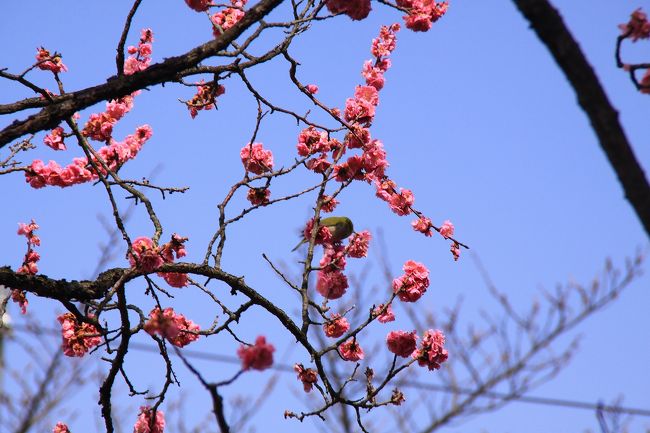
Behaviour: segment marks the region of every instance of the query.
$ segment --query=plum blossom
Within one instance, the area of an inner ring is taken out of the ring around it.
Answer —
[[[348,287],[348,283],[347,276],[340,271],[329,272],[319,271],[318,274],[316,289],[322,296],[328,299],[338,299],[344,295]]]
[[[396,34],[400,29],[400,25],[396,23],[389,26],[381,26],[379,36],[372,41],[371,50],[372,55],[378,59],[388,56],[396,47]]]
[[[248,0],[231,0],[232,7],[230,7],[218,12],[211,16],[211,20],[213,25],[213,34],[215,38],[219,37],[223,32],[229,29],[239,22],[244,17],[245,13],[242,9]]]
[[[334,14],[342,13],[348,15],[353,20],[361,20],[367,17],[371,10],[371,0],[327,0],[326,4],[329,11]]]
[[[323,212],[330,213],[334,211],[336,207],[339,203],[339,201],[333,197],[327,195],[323,195],[321,210]]]
[[[67,425],[66,424],[62,422],[58,422],[55,426],[53,430],[53,433],[70,433],[70,431]]]
[[[342,358],[347,361],[351,361],[355,362],[364,359],[364,352],[354,337],[339,345],[338,351]]]
[[[405,274],[393,280],[393,289],[399,299],[405,302],[416,302],[425,292],[429,285],[429,270],[421,263],[416,262],[412,260],[408,260],[403,267]]]
[[[194,341],[198,340],[199,336],[196,332],[200,331],[200,327],[192,321],[185,318],[182,314],[178,314],[174,312],[173,308],[167,308],[161,311],[159,307],[155,307],[149,314],[149,320],[144,324],[144,329],[148,334],[153,335],[157,334],[166,339],[173,345],[181,348],[189,344]]]
[[[66,150],[66,146],[64,142],[64,132],[63,128],[59,126],[55,128],[48,134],[44,138],[44,144],[51,148],[55,150]]]
[[[395,320],[395,316],[392,309],[392,304],[389,304],[383,312],[382,311],[384,308],[384,304],[381,304],[373,309],[373,316],[376,316],[378,321],[381,323],[386,323],[391,322]]]
[[[323,325],[323,329],[326,336],[333,338],[338,338],[348,331],[350,327],[348,320],[344,317],[337,313],[331,315],[329,320]]]
[[[650,38],[650,23],[647,18],[647,14],[638,7],[631,15],[630,21],[628,23],[619,25],[619,27],[622,31],[622,34],[627,35],[631,38],[632,42],[635,42],[640,39],[646,39]]]
[[[303,386],[305,392],[309,392],[313,389],[313,385],[318,382],[318,377],[317,372],[313,369],[309,368],[305,369],[303,365],[298,363],[294,365],[294,369],[298,374],[297,378],[302,382]]]
[[[445,14],[448,8],[448,3],[445,1],[441,2],[437,2],[434,0],[397,0],[397,5],[404,8],[409,9],[408,15],[403,17],[407,28],[414,31],[426,32],[432,27],[432,23],[436,22],[440,18]]]
[[[185,0],[186,3],[189,7],[197,12],[203,12],[208,10],[212,4],[212,0]]]
[[[417,338],[416,331],[409,332],[403,331],[392,331],[387,334],[386,341],[389,351],[401,357],[409,357],[415,351]]]
[[[418,364],[421,366],[425,366],[430,370],[439,369],[444,362],[448,359],[448,353],[446,349],[444,349],[445,337],[441,331],[437,330],[427,330],[424,334],[419,348],[413,352],[412,357],[417,360]]]
[[[156,411],[154,419],[152,421],[152,409],[148,406],[142,406],[140,409],[140,413],[134,426],[133,433],[164,433],[165,421],[163,412],[159,410]]]
[[[425,236],[430,237],[432,236],[432,229],[433,227],[430,219],[424,216],[420,216],[417,220],[413,221],[411,224],[414,230],[423,233]]]
[[[311,94],[313,95],[317,94],[319,89],[317,85],[313,84],[310,84],[306,86],[306,90]]]
[[[258,336],[254,345],[241,345],[237,352],[238,357],[242,360],[242,369],[245,370],[253,369],[258,370],[264,370],[272,366],[273,362],[273,353],[275,349],[273,345],[266,343],[266,338],[263,336]]]
[[[440,228],[440,229],[439,233],[446,239],[447,239],[453,236],[454,232],[454,226],[452,222],[448,220],[445,220]]]
[[[91,324],[84,322],[80,323],[72,313],[66,313],[56,317],[61,325],[62,339],[63,340],[62,347],[65,355],[71,357],[83,357],[89,350],[98,345],[101,341],[98,330]]]
[[[37,263],[40,259],[40,255],[32,248],[35,246],[40,246],[40,239],[34,232],[40,228],[33,219],[29,224],[23,223],[18,223],[19,227],[17,231],[17,235],[25,236],[27,241],[27,251],[24,257],[23,262],[16,272],[19,274],[35,275],[38,271]],[[26,314],[28,305],[29,303],[26,297],[26,291],[19,289],[12,289],[11,294],[12,301],[18,304],[21,310],[21,314]]]
[[[450,250],[455,261],[456,261],[459,259],[460,253],[460,244],[456,242],[453,242],[451,245]]]
[[[273,156],[271,150],[265,150],[262,143],[251,143],[253,144],[248,144],[243,147],[240,152],[240,157],[245,169],[251,173],[259,175],[263,173],[272,171],[273,167]]]
[[[297,151],[300,156],[308,156],[317,153],[329,152],[331,149],[330,141],[326,132],[324,131],[319,131],[311,125],[310,127],[303,129],[300,133],[298,137]]]
[[[358,258],[366,257],[368,252],[369,244],[372,236],[368,230],[356,233],[351,237],[349,244],[347,248],[347,254],[349,257]]]
[[[141,31],[141,37],[138,46],[130,46],[126,49],[130,55],[124,62],[124,75],[131,75],[137,72],[145,70],[151,64],[151,55],[152,51],[151,44],[153,41],[153,34],[152,30],[147,28]]]
[[[39,63],[37,67],[42,70],[48,70],[56,74],[62,72],[66,72],[68,69],[63,63],[61,59],[61,55],[57,53],[53,55],[46,49],[43,47],[38,47],[37,52],[36,59]]]
[[[163,265],[164,261],[160,253],[160,248],[154,245],[152,239],[145,237],[138,237],[133,242],[128,257],[131,267],[136,268],[145,273],[149,273]]]

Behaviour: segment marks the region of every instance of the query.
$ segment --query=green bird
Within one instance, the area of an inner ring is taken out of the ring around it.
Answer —
[[[338,242],[354,233],[354,229],[352,221],[348,217],[332,216],[320,220],[319,227],[327,227],[332,235],[333,242]],[[298,249],[303,244],[308,242],[308,239],[303,238],[292,250],[292,252]]]

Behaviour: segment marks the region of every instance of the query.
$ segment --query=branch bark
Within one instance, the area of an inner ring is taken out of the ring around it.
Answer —
[[[519,10],[529,22],[539,38],[547,47],[560,68],[564,73],[576,93],[579,104],[587,115],[601,145],[625,192],[625,196],[632,205],[646,232],[650,237],[650,187],[643,169],[637,160],[618,118],[618,113],[610,102],[593,69],[579,46],[566,26],[557,10],[546,0],[513,0]]]

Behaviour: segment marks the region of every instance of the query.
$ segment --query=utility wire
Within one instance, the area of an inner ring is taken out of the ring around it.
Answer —
[[[650,410],[646,409],[609,405],[572,400],[524,395],[519,395],[494,391],[483,391],[479,397],[486,398],[496,398],[508,401],[585,410],[608,412],[650,417]],[[400,387],[435,391],[465,395],[471,395],[475,393],[473,389],[446,386],[415,381],[400,381]],[[215,362],[219,362],[240,365],[241,361],[238,357],[211,353],[184,348],[182,352],[185,357]],[[21,325],[11,325],[11,329],[29,332],[38,332],[59,335],[60,331],[44,328],[38,328]],[[144,343],[131,342],[128,347],[141,352],[160,353],[158,348]],[[294,373],[293,367],[286,364],[275,364],[268,369],[286,373]],[[169,352],[172,356],[178,356],[173,352]],[[0,327],[0,333],[4,331]]]

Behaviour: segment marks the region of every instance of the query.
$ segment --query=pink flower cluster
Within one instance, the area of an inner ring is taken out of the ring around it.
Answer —
[[[55,426],[53,430],[53,433],[70,433],[70,431],[67,425],[66,424],[62,422],[58,422]]]
[[[445,1],[441,2],[437,2],[434,0],[397,0],[397,5],[409,10],[408,15],[404,16],[406,27],[414,31],[419,31],[426,32],[432,27],[432,23],[436,22],[440,18],[445,14],[448,8],[448,3]]]
[[[309,392],[313,389],[313,385],[318,382],[318,377],[317,373],[314,369],[308,368],[306,370],[302,364],[295,364],[294,369],[298,374],[297,378],[302,382],[303,386],[305,392]]]
[[[216,107],[216,98],[224,94],[226,88],[222,85],[218,85],[213,82],[205,83],[202,79],[197,86],[197,92],[191,100],[185,103],[190,112],[191,117],[195,118],[200,110],[210,110]]]
[[[369,244],[372,236],[368,230],[356,233],[351,237],[347,249],[347,253],[349,257],[358,258],[366,257],[368,252]]]
[[[262,143],[251,143],[253,144],[248,144],[243,147],[240,152],[240,157],[245,169],[249,172],[259,175],[263,173],[273,171],[273,155],[271,151],[264,149]]]
[[[298,138],[297,150],[299,155],[305,157],[317,153],[323,153],[331,151],[331,143],[326,132],[324,131],[319,131],[311,125],[307,128],[302,130],[299,135]]]
[[[411,223],[414,230],[423,233],[425,236],[430,237],[432,236],[432,230],[433,226],[431,220],[427,217],[421,216],[416,220]]]
[[[319,89],[317,85],[313,84],[308,84],[310,85],[305,86],[307,91],[311,94],[313,95],[317,94]]]
[[[384,311],[384,304],[381,304],[373,309],[373,316],[375,316],[380,323],[386,323],[391,322],[395,320],[395,316],[392,309],[392,304],[388,304],[388,305]]]
[[[67,67],[63,64],[61,59],[61,55],[56,53],[53,55],[46,49],[43,47],[38,47],[37,52],[36,59],[38,63],[38,68],[42,70],[48,70],[56,74],[68,71]]]
[[[44,138],[44,144],[53,149],[54,150],[67,150],[64,141],[64,132],[63,128],[59,126],[53,129],[50,134],[47,134]]]
[[[147,333],[151,335],[157,334],[166,339],[173,345],[181,348],[189,344],[194,341],[198,340],[199,336],[196,332],[200,331],[200,327],[192,321],[187,319],[181,314],[176,314],[172,308],[167,308],[161,311],[159,307],[155,307],[149,314],[150,319],[145,323],[144,328]]]
[[[42,160],[34,160],[31,165],[25,172],[26,181],[34,188],[41,188],[47,186],[67,187],[99,179],[93,167],[89,165],[87,158],[74,158],[72,163],[62,168],[57,162],[50,160],[46,166]],[[126,161],[135,158],[145,142],[152,136],[151,128],[146,124],[137,128],[135,134],[127,136],[123,142],[118,142],[111,139],[110,145],[100,148],[97,152],[109,169],[114,171],[123,165]],[[93,158],[93,162],[98,166],[100,172],[105,175],[106,171],[97,159]]]
[[[145,70],[150,65],[151,61],[153,34],[152,30],[148,28],[141,30],[141,35],[139,43],[137,47],[133,46],[129,46],[127,50],[130,55],[124,62],[124,75],[131,75],[137,72]]]
[[[426,330],[423,336],[420,348],[413,352],[412,357],[417,360],[420,366],[425,366],[430,370],[439,369],[444,362],[448,359],[448,353],[446,349],[444,349],[445,337],[441,331],[437,330]]]
[[[417,336],[415,331],[410,332],[402,331],[392,331],[387,334],[386,341],[389,351],[398,356],[405,358],[411,356],[416,349],[416,344]]]
[[[258,336],[254,345],[241,345],[237,352],[238,356],[242,362],[242,370],[247,370],[251,369],[260,370],[264,370],[272,366],[273,362],[273,353],[275,349],[273,345],[266,343],[266,340],[264,336]]]
[[[38,271],[37,263],[40,259],[40,255],[32,248],[35,246],[40,246],[40,238],[34,233],[39,227],[33,219],[29,224],[19,223],[19,227],[16,234],[25,236],[27,240],[27,251],[24,257],[23,262],[17,272],[19,274],[35,275]],[[18,289],[12,289],[11,296],[12,301],[18,304],[21,309],[21,314],[26,314],[27,311],[28,301],[26,297],[26,291]]]
[[[63,340],[62,347],[65,355],[71,357],[83,357],[89,350],[98,345],[101,341],[98,330],[92,325],[84,322],[80,323],[72,313],[66,313],[56,317],[61,325],[62,339]]]
[[[364,359],[364,352],[363,350],[354,337],[339,345],[338,351],[340,355],[344,360],[349,361],[355,362]]]
[[[218,38],[221,34],[235,25],[244,17],[245,13],[243,9],[247,2],[247,0],[231,0],[232,7],[226,8],[218,12],[211,16],[211,20],[213,25],[213,34],[215,38]]]
[[[399,299],[405,302],[416,302],[425,293],[429,285],[429,270],[421,263],[416,262],[412,260],[408,260],[403,266],[405,274],[393,280],[392,286]]]
[[[339,202],[336,198],[327,195],[323,195],[322,202],[321,211],[323,212],[330,213],[334,211]]]
[[[411,190],[403,188],[401,188],[398,194],[396,184],[392,180],[386,179],[380,180],[375,180],[376,194],[377,197],[387,202],[392,211],[398,215],[403,216],[407,215],[411,213],[411,207],[414,202],[414,196]]]
[[[344,117],[347,122],[354,123],[366,126],[370,126],[375,116],[375,109],[379,102],[378,92],[376,88],[372,86],[357,86],[355,92],[354,97],[346,99],[346,104],[344,112]]]
[[[173,263],[174,260],[185,256],[186,252],[184,244],[188,238],[173,234],[170,241],[161,247],[155,246],[151,238],[145,237],[139,237],[133,241],[131,251],[128,256],[131,267],[136,268],[145,273],[151,273],[166,263]],[[168,272],[159,272],[158,276],[162,277],[170,286],[179,288],[187,286],[188,282],[188,277],[186,273]]]
[[[107,102],[105,112],[91,114],[82,131],[82,135],[96,141],[109,143],[111,139],[113,127],[126,114],[133,108],[133,103],[134,97],[138,95],[141,91],[137,91],[129,95]]]
[[[619,25],[623,35],[627,35],[631,39],[633,43],[640,39],[646,39],[650,38],[650,22],[647,18],[647,14],[639,8],[632,13],[629,23]]]
[[[331,13],[336,14],[342,13],[348,15],[353,20],[361,20],[367,17],[371,10],[371,0],[327,0],[326,6]]]
[[[350,325],[347,319],[339,314],[332,314],[329,321],[328,321],[323,325],[323,329],[326,336],[333,338],[337,338],[341,337],[344,333],[348,331],[350,327]]]
[[[186,3],[189,7],[197,12],[202,12],[206,11],[213,5],[212,0],[185,0]]]
[[[152,409],[148,406],[144,406],[140,408],[140,413],[134,426],[133,433],[164,433],[165,421],[163,412],[158,410],[152,420]]]

